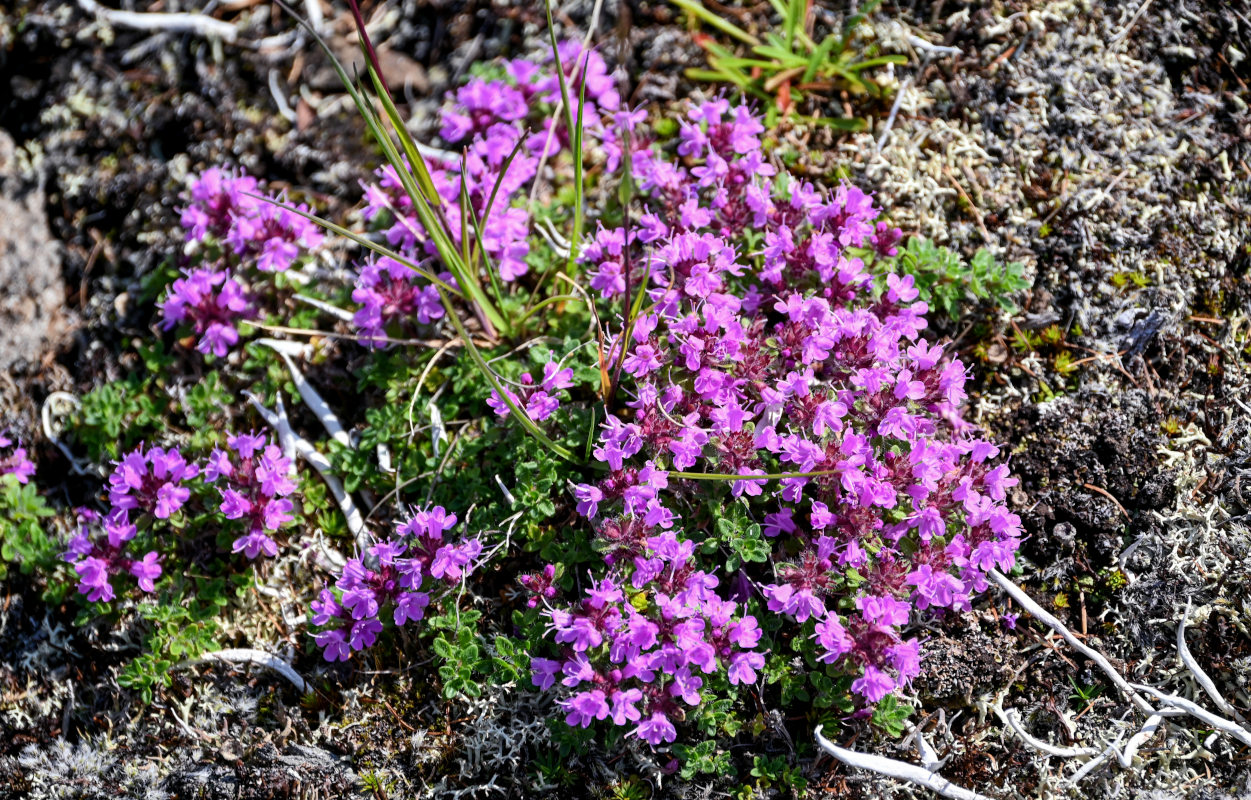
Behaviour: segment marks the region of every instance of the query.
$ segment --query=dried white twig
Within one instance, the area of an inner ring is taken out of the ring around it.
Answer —
[[[1076,784],[1092,773],[1116,753],[1115,745],[1119,742],[1119,738],[1097,755],[1087,762],[1076,772],[1069,779],[1070,782]]]
[[[351,322],[355,319],[353,312],[341,308],[325,301],[300,293],[296,293],[293,298],[297,300],[334,316],[342,321]]]
[[[1203,708],[1192,701],[1170,694],[1161,691],[1145,684],[1133,684],[1134,687],[1158,698],[1161,702],[1182,710],[1198,719],[1214,729],[1229,734],[1247,746],[1251,746],[1251,732],[1234,722],[1219,716]]]
[[[948,55],[954,56],[964,54],[960,48],[933,44],[913,34],[909,33],[906,37],[908,44],[918,50],[939,56]]]
[[[914,783],[927,788],[942,796],[958,800],[990,800],[984,796],[954,784],[936,773],[918,766],[880,756],[861,753],[837,746],[821,735],[822,726],[818,725],[814,731],[814,736],[819,746],[828,753],[849,766],[865,769],[889,777]]]
[[[92,469],[83,466],[83,462],[78,459],[60,439],[57,432],[54,428],[54,414],[59,416],[81,408],[81,402],[75,395],[62,391],[54,391],[48,395],[42,405],[40,414],[43,432],[46,439],[57,447],[69,462],[75,473],[81,475],[92,474]],[[63,407],[68,406],[70,411],[63,410],[59,413],[53,408],[58,405]]]
[[[912,739],[923,767],[932,772],[941,768],[948,759],[940,759],[935,751],[928,743],[919,727],[910,724],[910,734],[908,738]]]
[[[325,21],[323,11],[321,7],[320,0],[305,0],[304,5],[309,25],[316,33],[322,33],[325,26]]]
[[[1134,756],[1141,745],[1154,734],[1163,720],[1163,716],[1158,713],[1151,715],[1143,726],[1127,743],[1124,750],[1118,754],[1118,762],[1123,769],[1130,769]]]
[[[211,661],[217,661],[225,663],[247,663],[271,669],[279,674],[292,684],[302,693],[307,693],[312,689],[309,685],[292,666],[278,657],[260,650],[243,648],[237,649],[227,649],[203,654],[196,659],[185,663],[199,663]]]
[[[1015,710],[1003,710],[1000,700],[988,706],[1001,721],[1015,732],[1027,745],[1048,755],[1064,758],[1089,757],[1097,756],[1101,751],[1095,748],[1069,748],[1052,745],[1033,736],[1026,731],[1017,718]]]
[[[281,116],[289,122],[295,123],[297,119],[296,113],[292,110],[285,97],[278,83],[277,69],[270,68],[268,76],[268,87],[275,102],[278,111]]]
[[[286,364],[302,400],[317,417],[331,437],[346,447],[351,448],[351,441],[337,417],[317,391],[307,380],[292,359],[290,353],[292,343],[262,337],[256,341],[271,348],[281,356]],[[296,345],[304,348],[309,345]]]
[[[569,254],[571,245],[566,239],[557,232],[550,220],[544,218],[539,220],[539,223],[535,228],[552,248],[556,255],[562,258],[567,258]]]
[[[880,153],[884,146],[894,124],[904,96],[911,86],[913,76],[909,74],[897,89],[896,96],[882,131],[875,145],[875,152]]]
[[[218,38],[229,44],[237,40],[239,32],[236,26],[203,14],[191,13],[132,12],[106,8],[94,0],[77,0],[79,8],[112,26],[139,30],[181,33],[190,33],[205,37]]]
[[[370,543],[369,533],[364,523],[364,517],[360,512],[353,499],[335,475],[330,461],[306,440],[291,430],[281,406],[278,414],[266,408],[255,395],[245,392],[249,400],[270,426],[274,428],[282,436],[284,427],[288,431],[296,453],[301,458],[316,469],[338,504],[360,550],[365,551]]]
[[[1101,668],[1118,688],[1128,696],[1137,708],[1149,714],[1156,714],[1155,709],[1135,691],[1132,685],[1122,677],[1105,657],[1079,640],[1057,619],[1042,608],[1019,587],[997,570],[992,569],[986,574],[1021,606],[1033,616],[1046,624],[1065,639],[1069,644]]]
[[[1238,711],[1223,698],[1212,680],[1204,671],[1190,652],[1185,639],[1185,630],[1191,606],[1188,600],[1177,630],[1177,647],[1179,655],[1183,663],[1195,677],[1196,681],[1218,708],[1222,712],[1233,717],[1241,723],[1247,722]]]

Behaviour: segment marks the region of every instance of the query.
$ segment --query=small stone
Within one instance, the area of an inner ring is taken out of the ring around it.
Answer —
[[[63,310],[65,292],[60,270],[60,246],[51,236],[44,208],[44,193],[21,176],[18,169],[15,144],[7,133],[0,131],[0,286],[4,287],[0,299],[0,370],[6,370],[20,362],[37,363],[47,351],[56,347],[68,327]]]

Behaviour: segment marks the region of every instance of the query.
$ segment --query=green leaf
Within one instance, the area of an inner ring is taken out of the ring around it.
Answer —
[[[870,721],[889,736],[893,738],[900,738],[907,729],[906,724],[914,709],[909,705],[901,702],[893,695],[887,695],[876,706]]]
[[[758,39],[722,17],[710,11],[696,0],[670,0],[675,5],[707,24],[749,45],[758,43]]]

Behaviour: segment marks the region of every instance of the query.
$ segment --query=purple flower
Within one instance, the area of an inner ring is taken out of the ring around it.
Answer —
[[[611,713],[603,690],[596,689],[579,693],[563,703],[567,712],[566,723],[572,727],[588,728],[592,721],[605,719]]]
[[[35,472],[35,465],[28,459],[26,449],[18,442],[4,434],[0,433],[0,476],[13,474],[18,483],[26,484]],[[3,451],[10,450],[7,454]]]
[[[556,675],[560,672],[561,662],[539,657],[531,657],[532,683],[543,691],[550,689],[555,682]]]
[[[235,323],[255,317],[251,305],[240,284],[226,271],[206,267],[185,272],[183,277],[174,281],[161,305],[164,318],[162,329],[169,330],[188,323],[200,338],[196,348],[201,352],[223,358],[239,339]]]
[[[349,637],[349,643],[353,651],[359,651],[371,646],[375,643],[377,635],[383,630],[382,624],[377,619],[361,619],[352,625]]]
[[[141,590],[148,592],[154,592],[154,582],[162,573],[162,569],[159,563],[159,555],[155,552],[149,552],[142,560],[133,562],[129,567],[129,571],[136,579]]]
[[[475,538],[460,543],[456,545],[445,545],[438,550],[430,567],[430,574],[436,578],[442,578],[450,582],[456,581],[472,570],[472,563],[480,554],[483,548],[481,542]]]
[[[107,602],[114,598],[114,592],[109,580],[109,565],[104,559],[93,556],[89,556],[79,561],[75,566],[75,570],[79,577],[79,592],[86,595],[89,601],[95,602],[100,601]]]
[[[430,598],[428,594],[417,592],[408,592],[400,595],[394,610],[394,621],[398,627],[410,622],[420,621],[424,617],[425,609],[429,604]]]
[[[348,642],[346,633],[341,629],[333,629],[316,634],[315,639],[317,645],[323,649],[323,657],[327,662],[342,661],[347,661],[351,655],[352,649]]]
[[[633,731],[639,738],[654,746],[658,746],[663,743],[675,741],[677,736],[676,729],[663,712],[655,711]]]
[[[293,493],[297,487],[291,476],[293,465],[282,453],[279,447],[257,433],[241,433],[228,437],[228,451],[217,450],[211,454],[205,472],[205,480],[217,483],[221,499],[219,510],[229,520],[245,520],[246,532],[233,542],[233,552],[242,552],[252,560],[262,554],[272,558],[277,555],[278,547],[271,535],[292,520],[293,503],[284,496]]]
[[[186,462],[176,449],[150,448],[145,451],[142,446],[127,454],[118,462],[109,478],[109,501],[114,509],[147,511],[159,519],[166,519],[179,510],[190,497],[190,490],[180,484],[199,475],[199,468]]]
[[[236,539],[233,544],[232,549],[235,553],[243,552],[248,559],[254,559],[263,554],[269,557],[275,557],[278,552],[277,544],[267,535],[259,531],[255,531]]]
[[[865,666],[864,675],[853,681],[850,688],[854,692],[860,695],[870,704],[875,704],[888,694],[894,691],[897,687],[896,681],[883,671],[872,665]]]
[[[414,333],[418,325],[429,325],[443,318],[445,311],[436,286],[426,283],[410,268],[388,257],[380,257],[361,265],[352,300],[362,305],[353,318],[353,323],[359,331],[361,343],[373,347],[386,344],[388,328],[394,328],[400,333]]]
[[[754,684],[757,677],[756,670],[764,669],[765,661],[764,656],[759,653],[751,652],[741,652],[731,657],[727,674],[731,684]]]

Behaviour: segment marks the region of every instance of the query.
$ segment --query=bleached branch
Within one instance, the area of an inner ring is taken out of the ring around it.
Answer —
[[[997,570],[991,568],[986,575],[1001,588],[1030,614],[1046,624],[1065,639],[1071,646],[1097,665],[1112,681],[1117,687],[1129,697],[1136,707],[1148,714],[1156,713],[1154,708],[1136,692],[1131,684],[1123,678],[1104,656],[1082,642],[1056,618],[1045,610],[1031,598],[1018,586]]]
[[[821,748],[841,762],[849,766],[868,770],[889,777],[914,783],[953,800],[990,800],[985,796],[952,783],[936,773],[919,766],[876,755],[860,753],[835,745],[822,735],[822,726],[818,725],[814,731],[814,737]]]
[[[148,31],[172,33],[189,33],[205,37],[217,38],[229,44],[237,40],[239,33],[237,26],[203,14],[191,13],[134,12],[112,9],[103,6],[95,0],[77,0],[79,8],[112,26]]]
[[[196,659],[188,663],[196,663],[212,661],[234,664],[239,664],[243,663],[257,665],[275,671],[291,683],[304,695],[312,690],[309,685],[291,665],[274,655],[256,649],[239,648],[228,649],[202,654]]]

